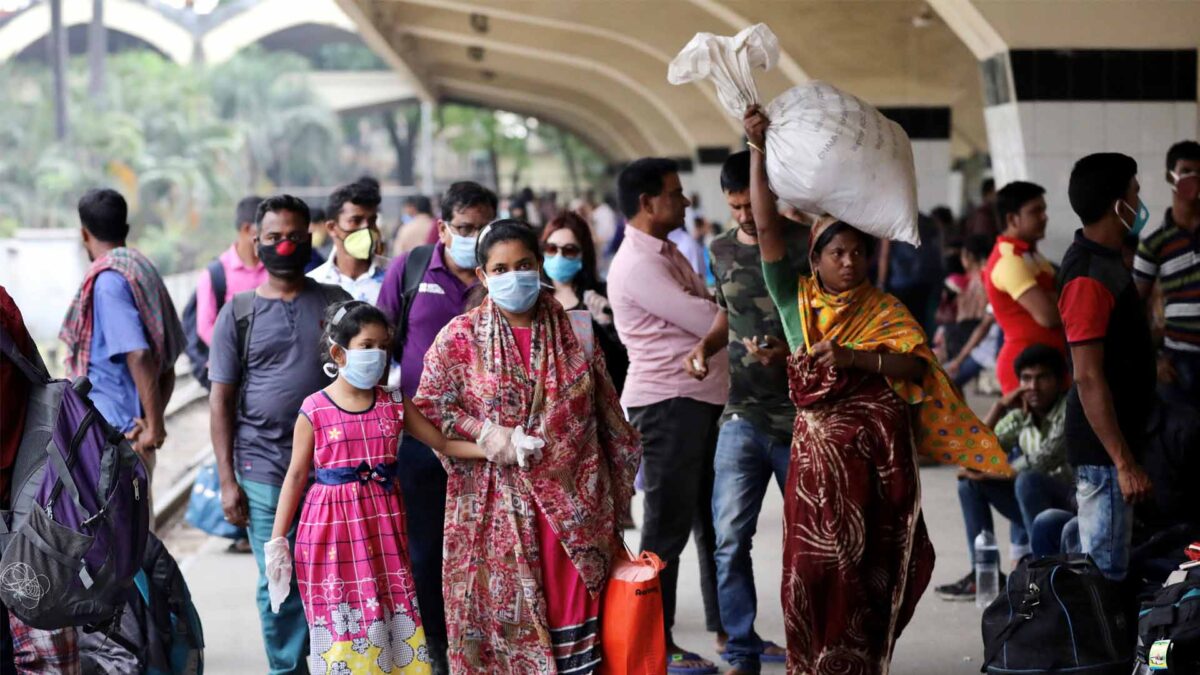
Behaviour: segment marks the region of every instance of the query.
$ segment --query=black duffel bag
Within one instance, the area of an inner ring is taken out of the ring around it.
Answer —
[[[981,624],[986,657],[981,672],[997,675],[1020,673],[1027,675],[1070,673],[1074,675],[1129,675],[1133,665],[1135,644],[1132,622],[1126,617],[1119,584],[1105,578],[1089,556],[1062,555],[1022,564],[1009,576],[1006,589],[984,612]]]
[[[1154,672],[1166,675],[1192,675],[1200,672],[1200,566],[1193,565],[1169,578],[1167,584],[1142,606],[1138,622],[1139,643],[1138,648],[1139,663],[1149,665]]]

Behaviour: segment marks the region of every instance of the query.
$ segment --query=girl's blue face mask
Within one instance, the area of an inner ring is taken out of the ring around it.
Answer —
[[[380,383],[388,364],[388,352],[383,349],[349,349],[343,348],[346,358],[346,364],[341,366],[331,363],[325,366],[325,374],[333,378],[339,374],[349,384],[357,389],[368,390]]]
[[[487,277],[487,285],[488,293],[494,303],[502,309],[518,314],[526,312],[533,307],[536,302],[541,289],[540,273],[534,269],[526,271],[515,271]]]

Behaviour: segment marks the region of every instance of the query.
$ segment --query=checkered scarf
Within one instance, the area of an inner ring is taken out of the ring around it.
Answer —
[[[143,254],[131,248],[119,247],[93,262],[66,315],[59,337],[66,345],[66,364],[68,375],[73,378],[87,375],[93,332],[93,292],[95,279],[101,272],[112,270],[121,274],[129,283],[152,353],[158,361],[162,373],[173,368],[177,358],[184,350],[186,339],[172,300],[156,268]]]

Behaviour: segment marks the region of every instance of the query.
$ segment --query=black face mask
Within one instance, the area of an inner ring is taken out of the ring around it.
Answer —
[[[302,275],[312,256],[312,245],[310,240],[297,244],[287,240],[283,240],[274,245],[260,243],[257,249],[259,258],[270,273],[279,277],[297,277]]]

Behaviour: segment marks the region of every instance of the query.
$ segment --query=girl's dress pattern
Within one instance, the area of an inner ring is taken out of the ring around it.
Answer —
[[[308,664],[313,675],[346,675],[361,673],[431,673],[431,668],[415,594],[406,542],[406,520],[397,482],[391,475],[404,422],[402,395],[399,391],[376,387],[374,403],[366,412],[348,412],[338,407],[323,390],[306,398],[301,409],[314,428],[313,466],[319,477],[305,498],[298,527],[295,550],[296,573],[310,631],[311,651]],[[349,469],[355,475],[347,483],[325,484],[319,481],[323,470]]]

